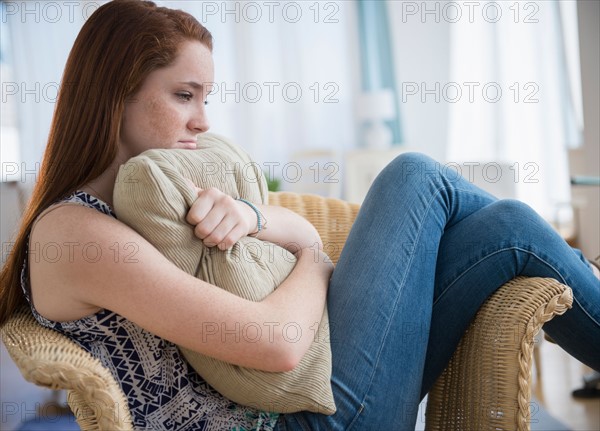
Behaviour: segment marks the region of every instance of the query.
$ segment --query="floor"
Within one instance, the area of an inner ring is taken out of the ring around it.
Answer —
[[[1,408],[0,431],[13,431],[23,422],[40,418],[46,419],[55,422],[58,418],[53,407],[63,403],[67,400],[63,393],[36,386],[24,380],[5,348],[4,344],[0,341],[0,402]]]
[[[591,370],[573,358],[556,345],[542,339],[539,344],[540,354],[540,363],[541,379],[537,379],[534,372],[532,393],[540,402],[548,412],[573,430],[580,431],[600,431],[600,398],[587,400],[572,398],[571,391],[582,387],[582,376],[590,372]],[[532,406],[533,413],[536,406]]]
[[[539,345],[541,356],[541,379],[536,379],[534,370],[533,394],[550,414],[574,431],[600,431],[600,399],[588,400],[579,400],[571,397],[571,391],[580,387],[582,383],[581,377],[590,370],[569,356],[557,346],[542,339]],[[2,343],[0,343],[0,400],[1,408],[0,431],[14,431],[21,422],[37,418],[41,416],[51,421],[57,418],[54,407],[65,402],[64,394],[54,394],[49,390],[35,386],[23,380],[18,370],[8,355]],[[536,406],[532,404],[532,419],[536,418],[535,414]]]

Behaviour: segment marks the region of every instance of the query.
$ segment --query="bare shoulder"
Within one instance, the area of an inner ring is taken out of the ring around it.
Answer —
[[[144,239],[130,228],[113,217],[100,212],[94,209],[73,203],[63,203],[54,207],[40,218],[34,226],[31,234],[30,247],[35,246],[35,251],[40,250],[40,260],[46,263],[52,263],[57,260],[59,264],[71,263],[78,259],[82,259],[85,263],[102,263],[111,253],[115,260],[124,258],[119,254],[117,245],[124,246],[127,242],[134,241],[136,246]],[[136,253],[132,252],[130,258]]]
[[[211,286],[182,271],[165,258],[157,249],[131,228],[111,216],[81,205],[66,203],[55,207],[38,219],[32,230],[29,247],[30,280],[34,305],[43,316],[56,321],[76,320],[105,308],[116,312],[148,329],[153,326],[153,322],[148,320],[148,316],[156,316],[161,307],[176,307],[174,300],[180,291],[195,288],[201,289]],[[178,312],[174,309],[170,309],[174,315]]]
[[[140,245],[145,242],[138,234],[112,217],[90,208],[71,202],[57,205],[41,216],[34,225],[30,235],[28,259],[33,300],[36,307],[41,314],[50,319],[60,321],[77,319],[97,311],[102,307],[87,302],[85,289],[94,287],[94,283],[85,283],[89,280],[104,278],[108,270],[115,270],[119,262],[136,263]]]

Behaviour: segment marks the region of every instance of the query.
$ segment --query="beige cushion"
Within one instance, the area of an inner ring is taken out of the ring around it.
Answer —
[[[254,203],[267,203],[268,191],[262,170],[241,150],[219,136],[204,134],[198,141],[198,150],[149,150],[131,159],[120,168],[114,190],[114,209],[119,219],[137,231],[178,267],[190,274],[247,299],[259,301],[273,291],[287,276],[295,266],[295,257],[283,248],[251,237],[244,237],[228,251],[207,247],[194,236],[193,227],[185,221],[186,215],[197,194],[184,181],[186,177],[202,188],[215,187],[233,197],[242,197]],[[291,372],[272,373],[237,366],[182,348],[182,352],[191,365],[209,384],[226,397],[238,403],[262,410],[287,413],[304,410],[333,414],[335,409],[331,387],[331,354],[328,333],[328,321],[325,309],[316,339],[297,367]],[[269,328],[261,328],[263,336],[268,336]],[[289,337],[295,331],[289,329]],[[210,325],[207,321],[206,328],[210,330]]]

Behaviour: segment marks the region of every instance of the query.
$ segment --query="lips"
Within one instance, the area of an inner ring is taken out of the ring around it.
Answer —
[[[180,140],[182,141],[177,141],[186,149],[196,149],[197,147],[197,141],[195,140]]]

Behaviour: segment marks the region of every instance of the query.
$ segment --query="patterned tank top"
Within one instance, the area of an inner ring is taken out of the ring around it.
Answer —
[[[152,334],[114,312],[104,310],[77,320],[65,322],[50,321],[39,314],[30,299],[28,260],[26,256],[22,269],[21,284],[34,316],[41,325],[58,331],[74,341],[96,358],[111,372],[126,396],[135,430],[203,431],[224,430],[273,430],[278,418],[277,414],[259,411],[234,403],[221,395],[211,387],[192,369],[174,344]],[[116,218],[108,204],[82,191],[78,191],[61,201],[74,203],[89,207]]]

